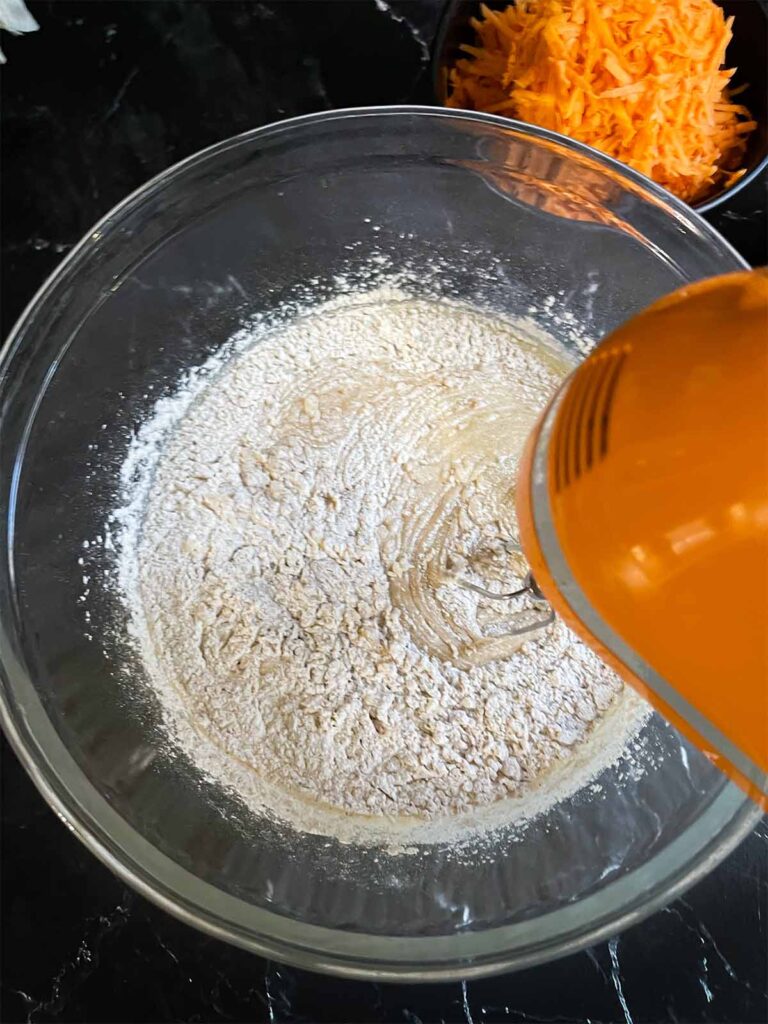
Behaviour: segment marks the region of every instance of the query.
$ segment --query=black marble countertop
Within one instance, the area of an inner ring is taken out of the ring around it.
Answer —
[[[724,863],[683,898],[610,942],[549,965],[487,980],[419,987],[340,981],[268,962],[199,934],[152,906],[111,875],[55,818],[4,743],[2,753],[2,1021],[164,1021],[454,1022],[617,1022],[621,1024],[764,1022],[768,1017],[768,827],[765,821]],[[2,315],[4,335],[41,282],[96,219],[150,176],[210,143],[269,121],[333,107],[431,101],[428,60],[440,0],[285,0],[274,2],[139,0],[75,3],[59,0],[30,4],[41,29],[31,36],[2,39],[8,62],[1,74],[4,155]],[[766,262],[766,182],[763,178],[710,219],[752,263]]]

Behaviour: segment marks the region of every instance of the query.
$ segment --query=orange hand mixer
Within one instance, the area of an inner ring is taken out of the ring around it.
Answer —
[[[522,549],[533,571],[527,582],[535,597],[543,597],[581,637],[754,798],[768,808],[768,273],[754,270],[692,284],[653,305],[605,339],[562,385],[531,434],[521,469],[517,505]]]

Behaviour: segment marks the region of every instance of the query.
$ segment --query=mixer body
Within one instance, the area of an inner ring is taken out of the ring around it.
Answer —
[[[517,490],[522,545],[536,581],[552,605],[577,632],[757,801],[768,805],[768,277],[763,271],[730,275],[689,286],[659,302],[609,336],[567,380],[542,417],[529,442]]]

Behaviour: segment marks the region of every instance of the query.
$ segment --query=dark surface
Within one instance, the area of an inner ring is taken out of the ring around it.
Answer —
[[[549,965],[496,979],[423,987],[343,982],[276,965],[204,937],[161,912],[126,888],[95,860],[49,811],[6,745],[2,753],[2,1021],[20,1021],[418,1021],[609,1022],[764,1022],[768,1016],[768,826],[765,822],[718,869],[675,904],[609,943]],[[60,2],[31,5],[42,31],[20,39],[2,39],[9,63],[3,70],[3,334],[46,276],[95,220],[140,183],[183,157],[219,139],[272,120],[333,107],[430,100],[428,50],[440,4],[435,0],[385,0],[249,2]],[[751,262],[766,262],[766,183],[764,177],[710,219]]]

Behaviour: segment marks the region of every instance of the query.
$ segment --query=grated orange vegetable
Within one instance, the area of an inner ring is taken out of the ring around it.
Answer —
[[[586,143],[634,167],[689,203],[702,199],[714,189],[730,185],[746,172],[737,169],[744,158],[748,134],[757,126],[745,106],[732,102],[729,84],[734,72],[723,67],[733,22],[713,0],[522,0],[500,11],[481,5],[481,17],[472,20],[478,43],[461,47],[468,55],[451,68],[448,106],[506,115],[556,131]]]

